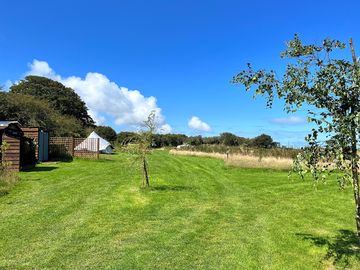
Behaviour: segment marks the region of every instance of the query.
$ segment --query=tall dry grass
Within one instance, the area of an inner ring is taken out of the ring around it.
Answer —
[[[282,170],[285,169],[291,169],[293,163],[293,159],[289,158],[272,157],[266,156],[268,157],[260,157],[248,155],[238,154],[229,154],[229,155],[221,153],[211,152],[204,152],[184,150],[177,150],[173,149],[169,151],[171,154],[178,155],[196,156],[203,157],[210,157],[224,160],[225,164],[230,166],[234,166],[244,168],[265,168]]]
[[[221,144],[217,145],[201,144],[203,145],[185,147],[180,149],[185,150],[202,152],[213,153],[219,153],[226,154],[226,153],[243,155],[247,156],[266,157],[271,157],[288,158],[292,159],[296,157],[301,151],[300,149],[288,148],[257,148],[245,146],[244,145],[240,146],[226,146]]]
[[[15,172],[0,170],[0,196],[5,195],[16,185],[19,180],[19,177],[17,173]]]

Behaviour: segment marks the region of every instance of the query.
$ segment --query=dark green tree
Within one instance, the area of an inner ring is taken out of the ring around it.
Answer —
[[[229,132],[225,132],[221,134],[220,135],[219,139],[221,143],[222,144],[226,146],[235,146],[239,145],[238,136]]]
[[[203,140],[201,135],[197,135],[199,136],[191,136],[187,138],[187,142],[189,145],[196,146],[203,144]]]
[[[350,47],[349,57],[339,58],[339,52],[334,56],[333,50],[347,48],[345,43],[327,38],[319,45],[313,44],[305,45],[296,34],[294,39],[287,43],[287,49],[281,54],[282,58],[290,59],[283,75],[280,79],[273,70],[253,70],[249,63],[247,68],[233,77],[232,83],[244,85],[247,91],[254,88],[255,95],[265,95],[267,99],[267,106],[271,107],[276,96],[285,101],[285,111],[290,112],[295,112],[305,104],[309,107],[308,112],[308,119],[316,126],[306,138],[309,144],[294,162],[294,170],[303,177],[305,173],[310,172],[316,181],[320,181],[335,169],[339,172],[339,181],[342,187],[348,182],[352,183],[355,203],[355,216],[357,232],[360,239],[360,208],[359,185],[359,156],[357,151],[359,139],[360,123],[360,78],[359,65],[351,39],[349,43]],[[322,140],[319,135],[320,133],[326,139]]]
[[[80,122],[73,117],[65,116],[54,110],[47,101],[41,100],[35,97],[27,95],[0,92],[0,120],[11,120],[18,121],[21,125],[31,127],[40,127],[49,131],[52,136],[76,136],[74,137],[84,136],[82,127]]]
[[[156,147],[164,147],[168,146],[173,147],[183,144],[187,139],[187,136],[183,134],[155,134],[153,138],[154,144],[155,142]]]
[[[62,114],[67,116],[71,116],[77,119],[82,123],[83,127],[94,126],[94,121],[89,115],[86,105],[76,93],[73,89],[66,87],[62,84],[58,82],[44,77],[36,76],[28,76],[17,84],[10,87],[10,92],[20,94],[24,94],[34,96],[41,99],[48,101],[51,106],[56,110]]]
[[[99,135],[105,139],[110,142],[115,142],[117,138],[117,135],[115,130],[109,126],[98,126],[95,128],[95,132]]]
[[[137,134],[134,132],[126,131],[124,131],[119,133],[118,132],[116,142],[121,145],[126,145],[130,143],[136,143],[137,139]]]
[[[204,144],[210,144],[212,145],[216,144],[220,144],[220,137],[218,136],[215,136],[211,137],[204,137],[203,140]]]
[[[262,134],[252,139],[250,145],[251,143],[251,146],[259,148],[269,148],[276,147],[277,144],[273,140],[271,136],[264,134]]]

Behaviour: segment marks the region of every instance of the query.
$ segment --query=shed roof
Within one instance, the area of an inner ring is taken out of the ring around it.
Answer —
[[[12,124],[17,126],[20,130],[21,128],[21,126],[19,122],[15,121],[0,121],[0,129],[6,129],[6,128],[10,126],[8,125],[12,125]]]

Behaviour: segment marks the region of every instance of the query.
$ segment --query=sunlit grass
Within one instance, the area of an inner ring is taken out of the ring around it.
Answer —
[[[203,157],[180,156],[170,155],[165,151],[156,151],[149,159],[151,188],[141,188],[141,173],[128,166],[125,155],[104,156],[101,161],[77,160],[67,163],[43,164],[33,171],[21,173],[21,180],[8,195],[0,197],[0,269],[323,269],[340,268],[359,269],[360,265],[355,235],[354,211],[351,190],[339,191],[336,182],[331,180],[315,189],[311,183],[288,179],[285,171],[254,169],[244,169],[225,166],[222,160]]]

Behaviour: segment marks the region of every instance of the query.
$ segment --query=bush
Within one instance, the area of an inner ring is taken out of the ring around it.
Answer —
[[[50,160],[67,161],[72,161],[72,159],[73,159],[71,155],[67,150],[64,144],[50,144],[49,147],[49,158]]]
[[[21,149],[20,164],[22,168],[24,167],[33,166],[37,163],[36,154],[36,146],[33,140],[31,139],[26,138],[22,138],[20,147]]]
[[[206,144],[219,144],[221,143],[220,138],[219,136],[215,136],[211,137],[203,137],[203,143]]]

